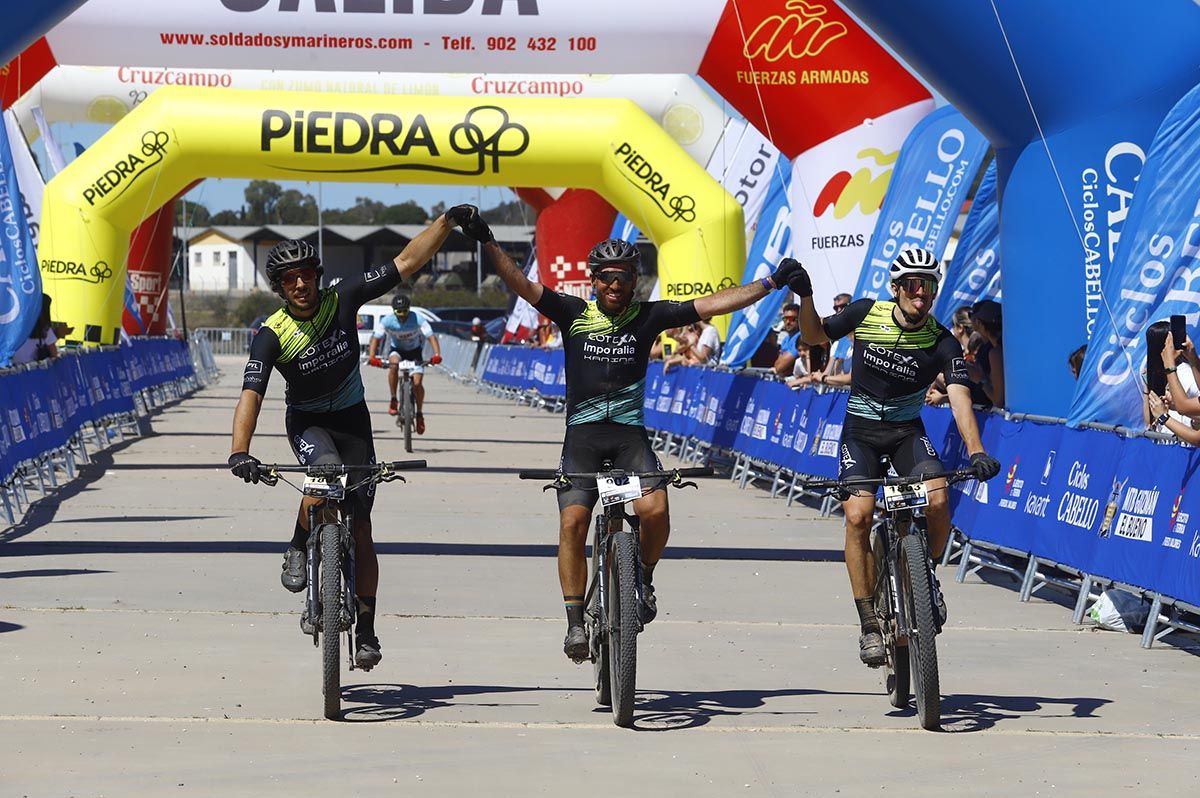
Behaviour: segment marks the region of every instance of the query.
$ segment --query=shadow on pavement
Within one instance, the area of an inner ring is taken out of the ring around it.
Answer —
[[[536,702],[475,701],[459,701],[458,698],[499,694],[548,692],[543,688],[531,687],[457,685],[421,686],[402,684],[368,684],[342,687],[343,713],[342,719],[349,722],[381,722],[411,719],[419,716],[432,709],[444,708],[537,706]]]
[[[0,634],[16,631],[24,628],[22,625],[0,621]]]
[[[734,690],[699,692],[685,691],[638,691],[634,712],[634,729],[654,732],[682,730],[704,726],[716,717],[812,715],[817,714],[815,710],[795,711],[752,711],[765,706],[768,699],[786,697],[820,695],[874,695],[874,693],[828,691],[816,689],[782,689],[778,690]],[[607,707],[596,707],[596,712],[610,713]]]
[[[28,570],[20,571],[0,572],[0,579],[11,579],[35,577],[52,577],[89,574],[111,573],[111,571],[99,569],[39,569],[37,570]]]
[[[4,547],[5,555],[11,557],[81,554],[171,554],[190,553],[213,554],[266,554],[283,553],[288,541],[282,537],[279,541],[238,541],[228,540],[206,541],[124,541],[80,540],[6,543]],[[375,546],[378,555],[552,558],[557,556],[557,546],[553,544],[487,544],[415,542],[377,542]],[[667,551],[666,558],[671,559],[811,562],[841,562],[844,554],[840,549],[809,549],[702,547],[677,547]]]
[[[954,694],[942,696],[942,728],[944,732],[961,733],[981,731],[993,728],[1000,722],[1027,719],[1070,718],[1097,718],[1097,710],[1106,705],[1112,703],[1111,699],[1088,697],[1072,697],[1058,698],[1031,696],[1010,696]],[[915,706],[907,709],[888,713],[890,717],[910,717],[916,714]]]

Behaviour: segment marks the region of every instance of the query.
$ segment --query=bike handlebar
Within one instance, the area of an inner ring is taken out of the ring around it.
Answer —
[[[974,469],[970,468],[963,468],[954,470],[922,475],[895,477],[888,476],[875,478],[827,479],[802,482],[801,486],[806,489],[831,489],[844,488],[849,489],[888,485],[909,485],[941,478],[946,478],[949,484],[979,478]]]
[[[593,478],[605,476],[611,472],[563,472],[553,469],[532,469],[519,471],[518,479],[531,480],[554,480],[560,477],[571,478]],[[701,477],[714,475],[715,471],[710,467],[695,467],[660,471],[638,472],[622,472],[627,476],[635,476],[641,478],[672,478],[677,475],[681,477]]]
[[[427,460],[410,460],[408,461],[395,461],[373,464],[326,464],[286,466],[261,464],[257,468],[260,474],[283,473],[303,473],[309,476],[338,476],[346,474],[388,470],[395,471],[420,469],[427,467]]]

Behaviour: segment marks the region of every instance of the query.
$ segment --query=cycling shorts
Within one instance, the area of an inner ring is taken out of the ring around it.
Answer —
[[[638,425],[600,422],[567,426],[559,468],[564,472],[600,472],[603,460],[611,460],[614,468],[635,472],[662,471],[661,463],[652,448],[645,427]],[[573,478],[573,487],[557,492],[560,511],[571,505],[579,505],[591,510],[598,500],[595,479]]]
[[[899,422],[867,419],[848,414],[845,420],[839,450],[839,479],[856,478],[877,478],[886,474],[886,467],[880,460],[887,457],[898,474],[905,476],[936,473],[943,470],[936,450],[927,436],[921,419]]]
[[[376,463],[369,412],[364,401],[344,409],[326,413],[318,413],[288,409],[285,422],[288,440],[299,463],[305,465],[338,463],[360,465]],[[370,516],[375,494],[375,483],[367,483],[354,491],[352,497],[359,510]],[[351,474],[349,478],[351,484],[365,476]]]
[[[406,367],[414,375],[424,373],[424,367],[420,365],[423,359],[421,350],[400,350],[393,346],[390,350],[389,355],[389,359],[396,356],[400,362],[410,364]]]

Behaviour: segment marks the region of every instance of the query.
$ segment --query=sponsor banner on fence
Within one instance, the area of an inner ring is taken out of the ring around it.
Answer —
[[[946,273],[934,309],[937,319],[948,328],[952,326],[954,310],[985,299],[1002,300],[999,241],[999,212],[997,200],[996,161],[992,160],[984,173],[967,216],[952,259],[946,266]]]
[[[1103,278],[1103,296],[1107,298],[1106,309],[1097,315],[1070,409],[1069,423],[1097,422],[1135,427],[1141,426],[1146,357],[1145,330],[1150,323],[1168,320],[1172,314],[1186,315],[1194,339],[1200,319],[1200,85],[1188,92],[1168,114],[1153,141],[1137,184],[1111,266]]]
[[[27,223],[24,200],[19,184],[12,152],[9,145],[7,125],[0,125],[0,367],[9,365],[13,353],[27,340],[42,310],[43,305],[41,276],[36,263],[36,253]],[[24,140],[18,140],[16,146],[25,147]]]

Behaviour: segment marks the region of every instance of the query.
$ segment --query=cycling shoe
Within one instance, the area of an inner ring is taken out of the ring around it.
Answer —
[[[304,590],[307,584],[306,565],[306,552],[302,549],[289,546],[286,552],[282,568],[281,582],[284,587],[291,592],[296,593]]]
[[[564,642],[563,650],[567,657],[577,664],[590,659],[588,639],[585,628],[581,625],[574,625],[569,627]]]
[[[643,625],[648,624],[656,618],[657,614],[657,606],[655,590],[652,584],[646,582],[643,589],[643,600],[639,609],[640,619]]]
[[[872,630],[861,634],[859,639],[860,659],[863,663],[871,667],[879,667],[886,664],[887,657],[883,639],[879,631]]]
[[[357,667],[368,672],[382,660],[381,648],[378,638],[374,636],[362,635],[356,635],[356,642],[357,648],[355,656],[355,663]]]

